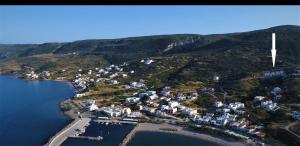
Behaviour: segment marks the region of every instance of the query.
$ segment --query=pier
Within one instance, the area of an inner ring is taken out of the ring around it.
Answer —
[[[80,139],[89,140],[95,141],[99,141],[103,140],[103,137],[99,136],[97,137],[87,136],[71,136],[70,138]]]
[[[84,131],[85,129],[89,124],[91,120],[90,118],[79,118],[77,119],[76,119],[60,131],[50,139],[48,143],[45,144],[45,146],[58,146],[62,144],[68,137],[78,137],[78,136],[80,133],[80,131]]]
[[[130,131],[131,132],[127,134],[127,135],[119,145],[120,146],[126,146],[128,143],[135,135],[139,126],[139,124],[138,124]]]
[[[134,124],[134,125],[138,124],[138,122],[130,121],[115,120],[102,120],[96,119],[98,120],[93,120],[98,123],[103,123],[118,124]]]

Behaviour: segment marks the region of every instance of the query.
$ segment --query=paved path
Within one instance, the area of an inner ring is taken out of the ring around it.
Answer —
[[[47,146],[59,146],[61,144],[69,137],[77,136],[78,132],[76,129],[80,129],[81,130],[85,129],[85,126],[89,125],[89,122],[92,120],[89,118],[84,118],[80,119],[75,119],[73,122],[63,129],[53,137],[50,140],[46,145]]]
[[[286,126],[285,127],[286,130],[295,136],[300,139],[300,136],[295,133],[289,129],[298,123],[298,121],[297,121],[295,122],[294,122]]]

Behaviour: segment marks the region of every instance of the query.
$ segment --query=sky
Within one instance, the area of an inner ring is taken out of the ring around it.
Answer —
[[[168,34],[181,34],[185,33],[194,34],[215,34],[248,31],[267,28],[280,25],[300,25],[300,6],[0,6],[0,44],[22,44],[35,43],[58,42],[67,42],[88,39],[109,39],[138,36]]]

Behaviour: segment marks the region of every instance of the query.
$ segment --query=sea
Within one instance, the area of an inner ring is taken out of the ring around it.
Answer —
[[[74,88],[65,82],[57,81],[50,81],[46,80],[40,81],[36,81],[17,79],[16,76],[10,75],[0,75],[0,146],[40,146],[46,143],[50,137],[72,121],[65,116],[59,107],[59,103],[64,100],[73,96],[74,96]],[[91,122],[84,133],[80,135],[87,136],[91,136],[95,137],[100,136],[104,137],[102,141],[92,141],[79,139],[69,138],[61,145],[64,146],[118,146],[126,136],[135,126],[128,124],[110,124]],[[138,132],[128,144],[128,146],[203,146],[221,146],[218,144],[200,139],[180,135],[156,132]]]
[[[70,119],[65,116],[59,107],[59,103],[67,98],[74,96],[74,88],[65,82],[59,81],[50,81],[46,80],[40,81],[34,81],[18,79],[13,75],[0,75],[0,146],[40,146],[47,142],[48,139],[70,122]]]

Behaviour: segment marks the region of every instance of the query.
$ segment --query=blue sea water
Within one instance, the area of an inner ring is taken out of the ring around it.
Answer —
[[[6,75],[0,75],[0,146],[39,146],[44,144],[54,134],[71,121],[63,115],[59,108],[59,104],[61,101],[74,95],[73,88],[65,83],[64,82],[50,81],[32,81],[16,79],[16,76]],[[70,138],[65,141],[61,146],[91,146],[95,145],[102,146],[118,146],[129,131],[134,127],[131,125],[105,125],[92,122],[83,135],[94,136],[103,136],[104,140],[100,142],[96,141],[81,140]],[[218,144],[194,138],[178,135],[155,132],[139,132],[136,135],[128,145],[129,146],[164,146],[168,145],[177,146],[199,146],[203,145],[208,146],[219,146]]]
[[[63,146],[109,146],[119,146],[119,145],[126,136],[134,127],[135,126],[128,124],[116,125],[108,124],[110,125],[100,124],[95,122],[91,122],[90,126],[87,128],[85,133],[81,135],[88,136],[94,136],[92,137],[102,136],[104,140],[100,141],[93,141],[78,139],[70,138],[65,141],[62,145]]]
[[[73,96],[74,94],[73,88],[64,82],[52,81],[31,81],[18,79],[14,76],[10,75],[0,75],[0,146],[39,146],[47,142],[48,139],[67,124],[71,121],[63,114],[59,107],[59,103],[65,99]]]
[[[64,146],[119,146],[119,145],[129,132],[133,129],[134,125],[109,125],[99,124],[92,122],[90,126],[86,130],[86,132],[81,135],[90,136],[102,136],[104,140],[100,141],[92,141],[79,139],[69,138],[61,145]],[[196,138],[185,136],[173,134],[157,132],[138,132],[128,144],[127,146],[221,146],[219,144],[204,140]]]

